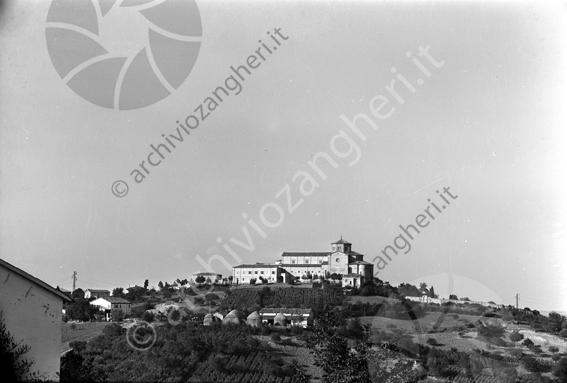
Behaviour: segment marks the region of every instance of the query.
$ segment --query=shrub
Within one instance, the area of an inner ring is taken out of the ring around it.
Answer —
[[[543,363],[538,359],[534,357],[530,356],[524,356],[521,360],[521,362],[528,371],[533,372],[545,372],[549,370],[548,366],[544,363]]]
[[[153,322],[155,319],[155,318],[154,314],[148,311],[147,311],[142,314],[142,320],[143,320],[149,323]]]
[[[538,373],[532,373],[525,376],[524,377],[522,381],[524,383],[546,383],[546,380]]]
[[[431,338],[431,337],[427,339],[426,343],[430,345],[436,345],[437,343],[436,339],[435,338]]]
[[[509,339],[514,342],[518,342],[524,339],[524,335],[518,332],[518,330],[514,330],[509,336]]]
[[[549,346],[548,349],[551,353],[557,353],[559,350],[559,348],[555,346]]]
[[[533,347],[534,346],[534,342],[531,339],[527,338],[521,343],[525,346],[529,348]]]
[[[561,355],[557,354],[553,354],[551,358],[552,358],[552,360],[556,362],[560,360],[561,359]]]
[[[504,327],[500,326],[501,325],[489,323],[485,325],[484,323],[480,322],[478,322],[478,330],[479,334],[488,337],[500,337],[504,334],[505,330]]]
[[[563,381],[567,380],[567,357],[564,357],[557,361],[553,367],[552,371],[555,376],[559,378]]]
[[[279,342],[281,341],[281,337],[279,333],[280,332],[273,332],[272,334],[271,332],[270,339],[274,342]]]
[[[510,355],[515,358],[519,358],[518,359],[522,357],[523,353],[521,349],[512,349],[514,350],[509,350]]]
[[[78,328],[77,327],[75,323],[71,323],[70,325],[70,329],[74,331]]]
[[[560,336],[564,338],[567,338],[567,327],[566,329],[562,329],[559,333],[559,337]]]

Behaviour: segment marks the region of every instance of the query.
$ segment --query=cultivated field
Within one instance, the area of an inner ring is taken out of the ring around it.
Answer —
[[[70,348],[69,343],[77,340],[81,341],[85,341],[90,339],[102,333],[103,328],[111,322],[86,322],[82,323],[62,323],[62,332],[61,353],[69,350]]]

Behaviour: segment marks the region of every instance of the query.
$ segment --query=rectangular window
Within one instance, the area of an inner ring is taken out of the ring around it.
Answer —
[[[294,264],[296,263],[295,260],[292,260],[291,263]]]
[[[275,274],[275,271],[270,272],[273,274]]]
[[[258,274],[258,271],[253,272],[256,274]]]
[[[252,271],[249,271],[249,274],[252,274]]]
[[[264,271],[261,271],[260,274],[264,274]]]

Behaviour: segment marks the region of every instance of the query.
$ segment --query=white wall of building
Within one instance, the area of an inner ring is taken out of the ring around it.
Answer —
[[[53,381],[59,381],[57,375],[60,370],[60,361],[62,314],[63,299],[32,281],[0,265],[0,280],[2,284],[0,291],[0,309],[3,313],[3,318],[8,330],[17,342],[21,341],[32,349],[23,357],[35,360],[30,372],[36,372],[43,378]]]

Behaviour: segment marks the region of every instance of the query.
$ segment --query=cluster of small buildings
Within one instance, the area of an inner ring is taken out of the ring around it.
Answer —
[[[304,328],[311,326],[314,318],[314,313],[312,309],[290,308],[264,308],[259,311],[254,311],[247,317],[239,310],[233,310],[224,317],[218,313],[210,313],[205,316],[203,323],[205,326],[209,326],[216,322],[240,324],[245,323],[254,326],[258,326],[262,324],[286,327],[291,326],[300,326]]]
[[[450,303],[458,305],[471,304],[480,305],[484,307],[489,307],[499,309],[504,307],[504,305],[490,302],[475,301],[465,300],[461,300],[438,298],[432,298],[428,296],[424,295],[420,297],[411,297],[409,296],[405,298],[408,300],[423,303],[431,303],[443,305],[444,304]]]

